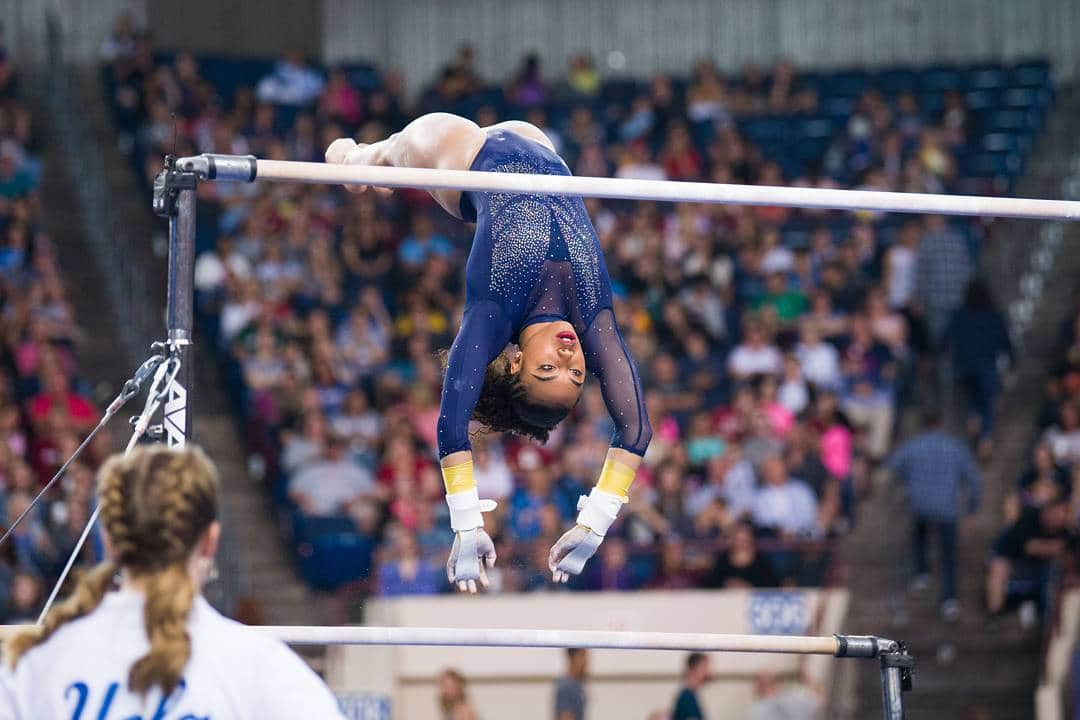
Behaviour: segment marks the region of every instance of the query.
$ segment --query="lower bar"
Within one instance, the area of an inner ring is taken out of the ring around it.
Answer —
[[[838,648],[837,637],[778,636],[616,631],[473,628],[376,627],[364,626],[265,626],[252,628],[294,645],[388,645],[565,648],[575,647],[603,649],[692,651],[705,652],[746,652],[835,655]]]

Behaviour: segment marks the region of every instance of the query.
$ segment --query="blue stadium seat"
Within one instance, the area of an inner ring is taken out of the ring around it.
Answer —
[[[826,75],[821,78],[818,91],[821,96],[837,96],[856,97],[863,93],[870,85],[870,77],[864,72],[842,72],[831,75]]]
[[[831,138],[840,126],[830,117],[819,116],[797,120],[796,132],[798,136],[805,138]]]
[[[922,115],[927,118],[932,118],[938,116],[944,107],[944,94],[940,92],[923,92],[918,97],[918,103]]]
[[[1031,147],[1031,140],[1027,135],[1019,133],[1003,132],[996,132],[983,135],[978,144],[981,149],[992,152],[1015,151],[1026,152]]]
[[[801,229],[784,229],[781,234],[783,245],[794,249],[805,248],[809,246],[809,232]]]
[[[343,66],[348,81],[350,85],[362,91],[367,92],[379,88],[382,83],[381,75],[375,67],[364,64],[356,64]]]
[[[919,78],[919,87],[922,92],[931,92],[938,93],[949,90],[960,89],[962,82],[962,77],[960,72],[953,68],[938,68],[929,70],[923,72]]]
[[[970,70],[965,73],[965,87],[970,90],[999,90],[1005,88],[1008,84],[1007,76],[1004,70],[998,67],[984,67]]]
[[[833,120],[844,123],[854,110],[856,102],[855,98],[845,97],[830,97],[822,99],[821,106],[822,111]]]
[[[1043,108],[1050,104],[1051,94],[1047,88],[1023,87],[1007,89],[1001,96],[1001,105],[1008,108],[1023,109],[1036,107]]]
[[[1052,78],[1049,64],[1045,62],[1032,62],[1018,65],[1008,72],[1009,84],[1014,87],[1052,87]]]
[[[978,112],[998,107],[999,103],[999,93],[994,90],[984,90],[974,90],[966,92],[964,96],[964,102],[966,107],[973,112]]]
[[[740,131],[748,138],[757,143],[766,143],[770,141],[782,141],[788,136],[788,124],[784,118],[766,116],[742,121],[740,125]]]
[[[906,69],[885,70],[878,74],[873,83],[875,87],[888,96],[894,96],[907,91],[915,92],[919,87],[919,76],[914,70]]]
[[[625,79],[607,80],[602,86],[600,96],[605,103],[614,103],[622,105],[630,105],[633,101],[643,90],[642,85],[635,80]]]
[[[1037,127],[1039,119],[1038,113],[1033,111],[1015,110],[999,110],[986,114],[984,121],[984,129],[988,131],[1008,131],[1031,132]]]
[[[818,162],[822,160],[828,149],[831,142],[830,138],[824,137],[813,138],[805,137],[788,144],[785,154],[802,163]]]
[[[962,174],[977,177],[986,177],[1003,175],[1008,176],[1018,175],[1022,168],[1023,163],[1021,155],[1017,152],[1007,151],[1003,152],[975,152],[959,157],[960,170]]]
[[[309,584],[320,590],[334,590],[345,584],[364,579],[370,575],[374,547],[371,540],[357,533],[351,520],[346,517],[306,518],[299,517],[296,522],[296,551],[301,573]]]

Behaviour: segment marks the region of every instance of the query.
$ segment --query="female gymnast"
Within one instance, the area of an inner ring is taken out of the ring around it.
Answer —
[[[98,493],[108,559],[84,575],[68,599],[52,608],[43,623],[13,635],[5,644],[4,668],[0,673],[0,717],[4,720],[118,718],[312,718],[344,719],[333,696],[315,674],[282,643],[222,617],[201,596],[200,589],[211,570],[220,532],[217,516],[218,484],[215,468],[200,450],[150,446],[108,460],[100,471]],[[109,591],[119,573],[120,589]]]
[[[542,442],[579,401],[587,370],[599,380],[605,403],[616,428],[596,487],[579,501],[578,523],[554,544],[548,560],[555,582],[565,582],[583,569],[615,519],[652,436],[637,370],[615,322],[608,274],[598,239],[582,200],[577,197],[438,190],[431,195],[451,215],[477,226],[466,267],[466,301],[461,327],[448,355],[438,426],[439,453],[455,539],[447,565],[448,579],[463,591],[476,592],[477,583],[487,586],[486,568],[495,565],[494,545],[483,528],[482,512],[494,509],[494,501],[479,499],[473,476],[468,429],[471,418],[496,431],[508,431]],[[333,141],[325,156],[332,163],[557,175],[571,174],[543,132],[531,124],[514,120],[483,128],[466,119],[441,112],[422,116],[386,140],[362,146],[347,138]]]

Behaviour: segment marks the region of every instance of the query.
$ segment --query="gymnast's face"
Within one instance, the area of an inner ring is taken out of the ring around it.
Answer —
[[[521,331],[519,349],[511,360],[510,371],[518,376],[532,401],[554,407],[572,408],[579,399],[585,379],[585,366],[584,355],[575,331],[570,323],[563,321],[532,324]]]

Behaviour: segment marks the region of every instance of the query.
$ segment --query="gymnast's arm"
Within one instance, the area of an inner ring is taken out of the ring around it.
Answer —
[[[556,542],[549,556],[549,566],[556,582],[566,582],[570,575],[579,574],[588,558],[592,556],[615,520],[622,505],[628,503],[628,492],[652,436],[642,388],[635,364],[621,336],[612,309],[600,311],[581,340],[588,369],[598,379],[605,404],[614,424],[613,436],[598,481],[588,496],[580,498],[577,525]]]
[[[510,338],[510,329],[499,304],[490,300],[471,300],[467,302],[460,329],[449,352],[437,425],[437,437],[451,525],[456,535],[447,564],[447,579],[461,591],[476,592],[476,580],[483,586],[488,585],[485,567],[492,568],[496,559],[494,544],[484,530],[482,513],[494,509],[494,501],[480,499],[473,473],[472,455],[468,432],[470,421],[484,385],[488,364],[503,350]]]

